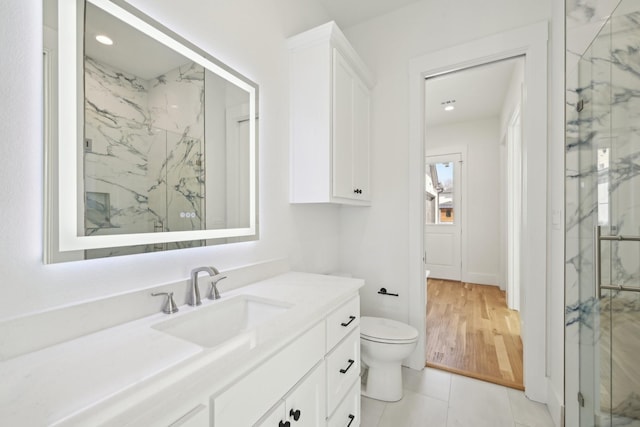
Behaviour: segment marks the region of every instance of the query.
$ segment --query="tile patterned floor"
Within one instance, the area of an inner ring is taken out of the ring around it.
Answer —
[[[497,385],[429,368],[419,371],[403,368],[403,376],[405,395],[401,401],[392,403],[383,402],[363,397],[361,427],[520,427],[555,427],[545,405],[530,401],[525,397],[523,392]]]

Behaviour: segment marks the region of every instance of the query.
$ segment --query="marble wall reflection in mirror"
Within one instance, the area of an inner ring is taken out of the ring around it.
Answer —
[[[52,262],[174,249],[257,238],[257,113],[257,85],[124,2],[117,0],[59,0],[57,7],[47,0],[45,4],[45,139],[47,143],[47,212],[45,261]]]

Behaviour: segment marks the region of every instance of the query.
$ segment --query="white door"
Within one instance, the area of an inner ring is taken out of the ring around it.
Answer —
[[[520,259],[522,204],[522,161],[521,138],[521,123],[520,110],[516,109],[510,121],[508,130],[507,151],[507,228],[507,300],[508,308],[520,311]]]
[[[461,281],[461,177],[462,157],[460,153],[426,157],[425,178],[425,215],[424,236],[425,258],[426,269],[430,271],[429,277]]]
[[[334,86],[333,99],[333,173],[333,197],[354,198],[353,176],[354,152],[353,142],[354,132],[354,78],[353,73],[347,62],[335,48],[334,51],[334,59],[333,82]]]

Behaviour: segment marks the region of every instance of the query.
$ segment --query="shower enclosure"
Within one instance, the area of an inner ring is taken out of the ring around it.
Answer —
[[[82,167],[85,198],[85,235],[100,235],[173,231],[198,230],[205,228],[204,196],[205,192],[205,150],[203,144],[205,132],[205,73],[203,67],[189,62],[150,78],[142,78],[87,56],[85,60],[85,110],[83,162]],[[87,250],[84,257],[91,258],[147,252],[204,245],[200,240],[102,249]]]
[[[610,14],[603,8],[604,2],[594,2],[592,9],[587,9],[586,3],[567,0],[567,123],[566,168],[566,390],[566,426],[640,426],[640,58],[640,1],[630,0],[609,2]],[[583,37],[591,30],[592,38],[582,41],[583,49],[575,50],[581,44],[573,37],[577,34]],[[597,19],[597,12],[602,12],[605,19]],[[581,18],[584,25],[575,25]]]

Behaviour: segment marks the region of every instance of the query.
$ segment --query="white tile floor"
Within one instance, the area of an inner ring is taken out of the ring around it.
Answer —
[[[555,427],[545,405],[528,400],[522,392],[493,384],[429,368],[419,371],[403,368],[403,377],[405,394],[400,402],[388,403],[362,397],[362,410],[361,427],[529,427]]]

